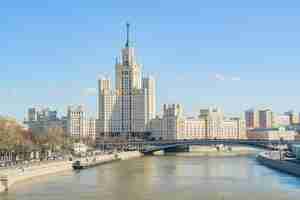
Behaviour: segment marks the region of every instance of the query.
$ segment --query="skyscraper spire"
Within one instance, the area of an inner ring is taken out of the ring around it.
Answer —
[[[130,40],[129,34],[130,32],[130,25],[127,21],[126,25],[127,35],[126,43],[125,47],[128,48],[129,48]]]

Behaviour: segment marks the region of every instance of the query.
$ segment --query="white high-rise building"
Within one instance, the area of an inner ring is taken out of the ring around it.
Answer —
[[[127,38],[125,46],[122,50],[122,58],[120,62],[117,58],[116,60],[115,69],[115,89],[113,89],[111,80],[107,78],[101,78],[98,82],[99,95],[98,98],[98,117],[97,132],[101,138],[101,136],[121,136],[125,138],[133,136],[143,135],[148,129],[151,119],[155,118],[155,109],[156,105],[155,92],[155,80],[150,77],[146,77],[142,78],[141,71],[141,66],[136,60],[134,48],[130,46],[129,33],[129,24],[127,24]]]
[[[76,138],[84,137],[88,136],[88,121],[86,115],[86,113],[83,106],[70,106],[68,107],[67,116],[67,134],[72,137],[78,137]]]
[[[97,120],[96,120],[93,118],[89,118],[88,121],[88,130],[87,137],[94,140],[96,136],[96,130]]]

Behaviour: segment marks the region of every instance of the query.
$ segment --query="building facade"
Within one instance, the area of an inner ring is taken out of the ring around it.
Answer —
[[[248,129],[259,128],[259,112],[257,110],[253,109],[248,109],[250,110],[246,110],[245,113],[246,126]]]
[[[289,121],[290,125],[296,125],[300,123],[299,120],[299,114],[291,110],[291,111],[286,112],[285,115],[287,115],[289,117]]]
[[[93,140],[97,139],[96,138],[97,122],[97,120],[93,118],[89,118],[88,121],[88,130],[87,137]]]
[[[57,129],[55,128],[61,129],[66,132],[66,121],[64,118],[60,118],[57,116],[57,112],[56,110],[52,110],[49,108],[42,108],[32,107],[34,108],[29,108],[27,114],[27,118],[24,122],[28,127],[28,128],[33,134],[38,135],[46,135],[52,129]]]
[[[156,99],[155,92],[155,80],[151,77],[147,77],[143,78],[142,75],[141,65],[136,61],[135,50],[130,44],[129,29],[129,24],[127,24],[127,38],[125,46],[122,50],[122,60],[116,59],[115,70],[115,88],[112,87],[112,81],[108,78],[101,78],[98,82],[98,116],[99,126],[97,126],[98,137],[109,137],[118,136],[126,138],[142,135],[149,130],[150,121],[155,118]]]
[[[274,124],[275,120],[273,112],[269,109],[262,109],[258,110],[252,109],[250,109],[245,111],[245,115],[246,125],[247,129],[264,128],[272,128]]]
[[[259,129],[255,129],[249,130],[247,132],[247,137],[248,139],[261,140],[282,140],[280,139],[287,140],[293,140],[297,139],[298,135],[294,130],[287,130],[284,128],[271,128],[267,129],[263,128],[264,129],[257,128]]]
[[[185,139],[246,139],[246,129],[245,120],[238,118],[225,118],[222,110],[215,108],[202,109],[198,118],[185,118],[183,115],[183,110],[181,105],[177,104],[167,105],[165,104],[163,107],[163,114],[161,118],[157,117],[151,122],[150,127],[152,133],[151,136],[156,139],[170,140]]]
[[[77,138],[87,137],[89,132],[89,122],[87,118],[86,112],[83,106],[79,105],[80,106],[68,106],[67,115],[67,134],[72,137]]]
[[[284,115],[280,114],[274,114],[273,112],[273,126],[274,128],[279,127],[286,127],[290,125],[291,125],[290,122],[290,116],[283,114]]]
[[[271,110],[270,109],[266,109],[264,110],[259,110],[259,127],[262,128],[272,128],[273,122],[273,114]]]

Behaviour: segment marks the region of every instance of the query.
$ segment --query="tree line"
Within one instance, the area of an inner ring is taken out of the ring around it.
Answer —
[[[26,129],[14,119],[9,118],[0,116],[0,151],[25,151],[38,150],[45,149],[53,151],[70,151],[74,142],[79,142],[79,138],[74,138],[67,136],[63,129],[58,127],[50,128],[46,133],[38,134]],[[81,138],[80,141],[93,146],[95,142],[88,138]]]

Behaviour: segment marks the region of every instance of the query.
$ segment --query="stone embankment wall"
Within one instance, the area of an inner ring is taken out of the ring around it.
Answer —
[[[128,152],[124,152],[118,153],[118,157],[122,160],[127,160],[129,159],[141,157],[143,154],[138,151],[132,151]]]
[[[72,170],[72,162],[68,161],[55,161],[50,163],[38,164],[27,167],[15,169],[10,169],[0,170],[0,178],[6,178],[7,180],[8,181],[3,180],[1,181],[0,179],[0,192],[6,191],[12,185],[18,182],[40,176],[56,173],[69,170]],[[137,151],[133,151],[129,152],[122,152],[117,154],[119,159],[123,160],[127,160],[129,159],[141,157],[143,154]],[[111,154],[109,155],[100,155],[95,157],[95,159],[99,162],[105,163],[109,161],[115,160],[115,154]],[[85,161],[85,158],[81,159]]]
[[[55,162],[44,164],[38,164],[27,167],[10,169],[2,170],[0,172],[0,177],[1,175],[2,179],[0,182],[0,192],[7,190],[12,184],[28,179],[44,175],[70,170],[72,169],[72,162],[66,161],[55,161]],[[3,179],[6,177],[6,180]]]
[[[87,164],[87,165],[95,163],[95,162],[100,164],[103,163],[104,163],[115,160],[115,156],[114,154],[111,154],[107,155],[102,155],[94,156],[86,158],[84,158],[78,159],[82,162],[81,163]]]
[[[263,153],[261,153],[257,156],[257,160],[262,164],[271,168],[276,169],[283,172],[291,174],[296,176],[300,176],[300,164],[298,163],[294,163],[294,162],[270,158],[264,151]]]

